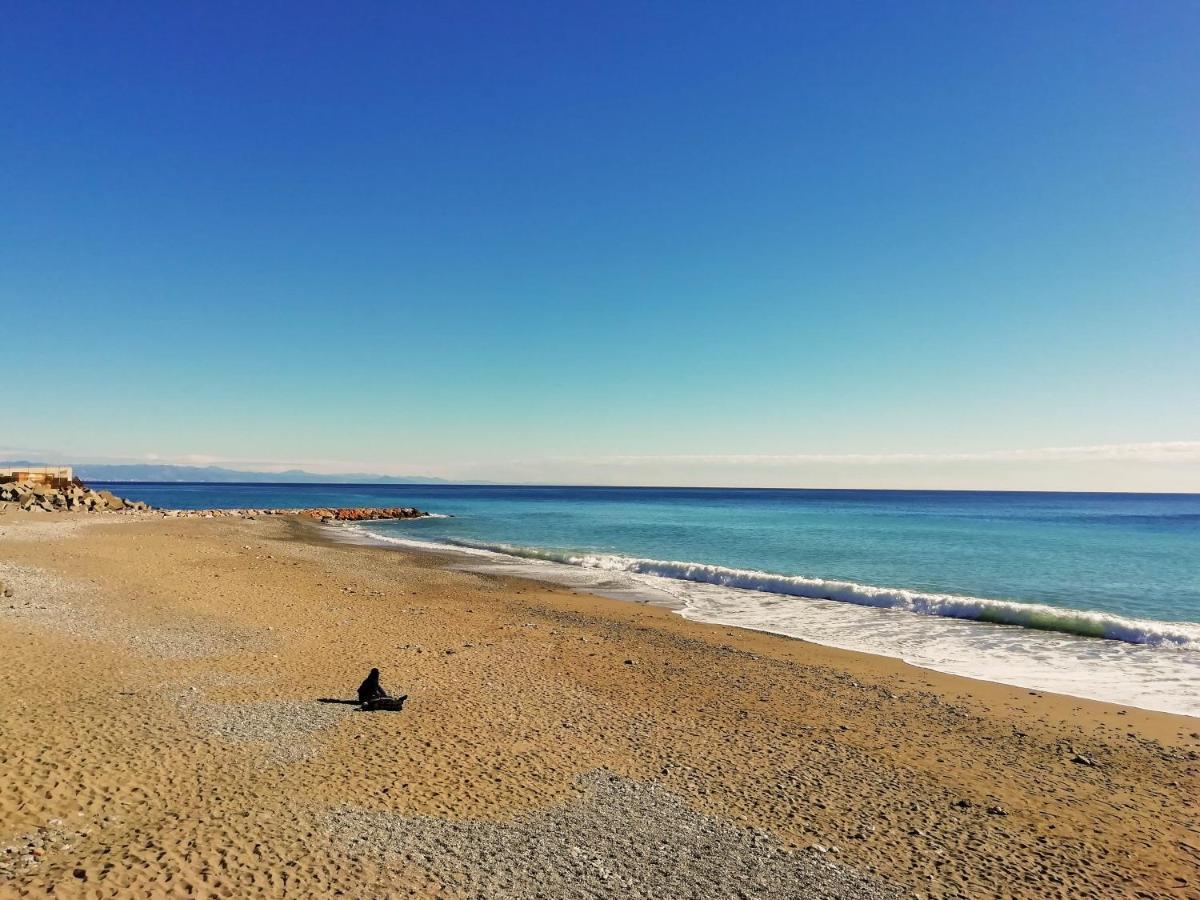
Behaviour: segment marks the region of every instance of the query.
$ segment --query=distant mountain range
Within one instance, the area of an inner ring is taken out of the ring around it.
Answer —
[[[189,466],[162,464],[81,464],[74,466],[75,475],[83,481],[146,482],[297,483],[417,484],[431,484],[448,483],[446,479],[423,476],[397,476],[363,473],[318,474],[295,469],[278,472],[243,471],[214,466]],[[50,464],[25,460],[0,461],[0,467],[39,466]]]

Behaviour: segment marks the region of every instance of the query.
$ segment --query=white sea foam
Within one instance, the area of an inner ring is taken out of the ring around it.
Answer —
[[[452,541],[454,547],[547,561],[613,572],[624,572],[802,598],[828,600],[924,615],[1010,625],[1079,636],[1103,638],[1153,646],[1200,651],[1200,625],[1128,618],[1102,612],[1072,609],[1039,604],[868,585],[801,576],[792,576],[692,562],[658,560],[610,554],[576,553],[480,542]]]
[[[453,541],[439,543],[394,536],[351,525],[366,538],[385,543],[466,554],[465,568],[502,572],[564,583],[621,598],[639,597],[672,606],[685,618],[783,634],[837,647],[896,657],[916,665],[954,674],[1176,713],[1200,716],[1200,624],[1131,619],[1106,613],[1003,600],[882,587],[686,562],[646,559],[613,554],[564,552],[496,543]]]

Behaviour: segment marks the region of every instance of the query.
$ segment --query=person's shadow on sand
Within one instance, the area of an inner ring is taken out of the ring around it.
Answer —
[[[318,703],[347,705],[358,707],[358,711],[403,711],[403,704],[408,700],[408,695],[403,695],[399,697],[390,697],[378,698],[360,704],[357,700],[334,698],[317,698]]]

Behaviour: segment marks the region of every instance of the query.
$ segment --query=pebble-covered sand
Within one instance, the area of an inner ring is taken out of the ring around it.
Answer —
[[[293,520],[21,513],[0,522],[0,897],[86,896],[759,897],[1200,897],[1200,721],[951,678],[883,659],[682,620],[668,611],[521,581],[447,570],[436,557],[329,542],[324,526]],[[403,713],[364,713],[343,702],[373,664],[391,691],[411,695]]]
[[[469,897],[627,898],[758,897],[788,900],[801,888],[820,898],[898,898],[902,891],[840,865],[830,848],[789,849],[770,833],[700,814],[657,784],[635,782],[605,771],[577,778],[580,796],[507,822],[467,821],[347,808],[330,813],[331,833],[356,857],[371,854],[403,864],[416,864],[438,869],[452,887]]]

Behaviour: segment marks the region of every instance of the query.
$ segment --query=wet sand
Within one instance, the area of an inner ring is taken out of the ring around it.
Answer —
[[[170,519],[147,515],[24,514],[0,516],[0,579],[13,589],[0,609],[0,896],[534,896],[540,883],[557,896],[692,896],[849,896],[1200,897],[1200,721],[941,675],[890,660],[753,632],[687,622],[667,610],[502,576],[451,571],[440,556],[334,543],[322,526],[292,520]],[[366,714],[342,703],[374,664],[390,691],[411,696],[403,713]]]

